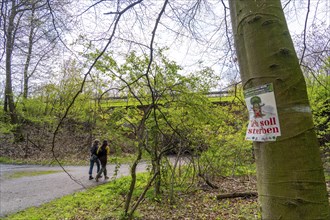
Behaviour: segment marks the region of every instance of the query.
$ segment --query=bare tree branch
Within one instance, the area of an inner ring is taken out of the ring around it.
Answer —
[[[303,42],[304,46],[302,54],[300,60],[300,65],[302,64],[304,57],[307,45],[306,44],[306,37],[307,27],[308,19],[310,11],[310,0],[308,0],[307,12],[306,15],[305,19],[304,32],[304,38]]]
[[[98,56],[97,56],[92,64],[84,75],[84,77],[79,90],[75,95],[66,109],[64,114],[60,120],[53,134],[52,145],[51,151],[55,160],[70,177],[73,180],[84,187],[82,183],[80,183],[70,175],[67,172],[61,164],[57,157],[56,156],[54,149],[55,149],[55,145],[57,134],[64,120],[67,116],[69,112],[69,111],[75,102],[77,98],[82,92],[87,79],[95,65],[98,61],[101,58],[108,48],[112,41],[116,32],[117,27],[121,17],[126,11],[133,7],[143,1],[141,0],[131,4],[119,13],[117,18],[115,18],[115,21],[112,33],[107,43],[103,49]]]
[[[79,14],[77,15],[80,16],[88,11],[92,8],[101,3],[105,1],[106,0],[100,0],[91,5],[89,7]]]

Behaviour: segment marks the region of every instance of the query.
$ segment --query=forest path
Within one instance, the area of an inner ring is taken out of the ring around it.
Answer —
[[[68,174],[64,172],[62,168],[58,166],[19,165],[0,164],[0,217],[20,211],[33,206],[38,206],[65,195],[84,190],[86,188],[95,186],[108,182],[101,178],[98,183],[97,181],[88,179],[89,175],[88,174],[89,166],[64,166],[65,170],[82,185],[72,180]],[[8,178],[9,175],[15,172],[34,172],[38,171],[60,171],[55,173],[33,176],[29,176],[17,178]],[[118,171],[117,177],[129,175],[129,165],[123,164]],[[107,164],[108,175],[110,178],[114,175],[115,165],[113,164]],[[142,172],[146,170],[147,164],[144,162],[139,164],[137,171]],[[93,172],[93,176],[95,177],[96,167],[95,165]]]

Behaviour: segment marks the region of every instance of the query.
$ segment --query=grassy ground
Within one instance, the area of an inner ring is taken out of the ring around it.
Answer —
[[[6,175],[6,178],[10,179],[15,178],[19,178],[27,176],[34,176],[50,174],[59,172],[63,172],[61,171],[54,171],[50,170],[48,171],[22,171],[16,172]]]
[[[255,179],[252,177],[237,177],[233,178],[218,179],[216,183],[220,189],[212,189],[204,185],[191,188],[187,191],[175,190],[176,194],[174,202],[170,203],[166,191],[163,197],[154,198],[151,189],[147,194],[143,202],[139,207],[135,214],[135,219],[234,219],[259,219],[260,215],[256,198],[241,198],[217,200],[216,196],[227,192],[240,191],[255,191]],[[100,186],[81,192],[66,196],[43,205],[39,207],[30,208],[24,211],[8,216],[3,219],[36,219],[70,219],[74,220],[101,219],[121,219],[121,214],[123,213],[124,201],[130,177],[125,177]],[[142,189],[142,185],[143,179],[147,178],[146,174],[139,175],[138,188],[134,195],[136,199]]]
[[[236,192],[256,192],[256,181],[254,176],[239,176],[241,177],[220,178],[212,181],[219,189],[213,189],[203,182],[197,183],[189,187],[187,185],[179,187],[174,190],[174,199],[171,199],[168,187],[162,189],[162,196],[155,198],[152,189],[148,191],[145,198],[134,214],[134,219],[141,220],[164,219],[180,219],[191,220],[195,219],[220,220],[251,220],[260,219],[260,213],[258,203],[256,197],[226,199],[218,200],[217,195]],[[127,191],[129,187],[130,177],[124,177],[99,186],[88,189],[83,192],[78,192],[55,200],[39,207],[30,208],[18,213],[8,216],[2,219],[19,220],[27,219],[40,220],[58,220],[62,219],[75,220],[104,219],[122,219],[124,204]],[[139,174],[133,204],[142,191],[148,178],[148,174]],[[329,174],[327,178],[328,192],[330,188]],[[44,173],[39,173],[38,176]]]

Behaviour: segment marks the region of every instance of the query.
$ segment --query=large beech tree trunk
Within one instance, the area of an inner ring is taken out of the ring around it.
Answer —
[[[273,83],[275,96],[281,129],[281,136],[274,142],[254,142],[255,153],[256,157],[259,201],[261,205],[263,219],[284,219],[291,220],[314,219],[330,219],[330,211],[319,147],[315,132],[304,79],[287,26],[280,0],[231,0],[230,5],[231,17],[237,53],[244,90],[269,83]]]

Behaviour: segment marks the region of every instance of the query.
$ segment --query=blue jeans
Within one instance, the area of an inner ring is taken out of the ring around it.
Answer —
[[[94,165],[95,162],[97,166],[97,174],[100,170],[100,164],[99,160],[96,155],[92,155],[90,159],[90,164],[89,175],[92,176],[92,172]]]

